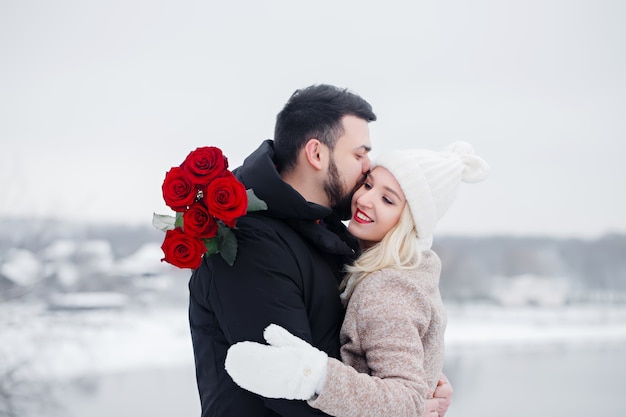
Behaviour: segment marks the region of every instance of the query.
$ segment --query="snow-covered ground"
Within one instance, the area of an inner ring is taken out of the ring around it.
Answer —
[[[495,350],[524,351],[540,349],[568,349],[589,348],[594,349],[610,346],[626,346],[626,306],[590,305],[581,305],[554,307],[505,307],[472,304],[468,305],[447,305],[448,323],[446,334],[446,354],[462,353],[471,350]]]
[[[19,363],[28,364],[24,368],[30,377],[43,378],[75,377],[90,374],[179,366],[193,360],[186,310],[182,308],[106,310],[64,311],[48,311],[44,305],[0,305],[0,355],[6,363]]]
[[[23,369],[32,378],[68,378],[85,375],[144,369],[172,368],[194,363],[188,327],[187,312],[185,306],[162,308],[150,307],[115,310],[49,311],[44,305],[3,303],[0,307],[0,364],[27,364]],[[453,355],[471,350],[520,350],[552,348],[556,346],[561,349],[595,348],[610,345],[626,346],[626,306],[569,306],[557,308],[509,308],[481,305],[448,305],[448,327],[446,335],[447,354]]]

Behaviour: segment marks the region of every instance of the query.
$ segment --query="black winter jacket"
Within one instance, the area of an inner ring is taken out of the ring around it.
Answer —
[[[202,417],[318,416],[326,415],[308,406],[304,401],[266,399],[239,388],[225,371],[224,362],[227,348],[238,341],[250,340],[265,343],[262,334],[265,327],[271,323],[276,323],[333,357],[339,358],[339,333],[344,313],[339,298],[338,286],[343,265],[353,257],[357,242],[348,235],[343,225],[330,209],[307,201],[290,186],[281,180],[273,162],[273,141],[267,140],[235,170],[235,175],[261,199],[267,203],[269,210],[250,213],[238,220],[235,232],[238,246],[236,260],[231,268],[218,254],[204,258],[200,267],[193,272],[189,284],[190,295],[189,316],[196,367],[196,373],[202,408]]]

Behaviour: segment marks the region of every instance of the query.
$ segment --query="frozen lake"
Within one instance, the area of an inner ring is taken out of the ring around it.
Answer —
[[[586,417],[590,415],[621,416],[626,412],[626,403],[622,391],[626,381],[626,306],[584,306],[547,309],[520,308],[516,309],[472,305],[468,306],[447,306],[449,317],[445,371],[455,387],[455,399],[447,417],[551,416]],[[65,417],[91,416],[97,417],[149,415],[155,417],[200,416],[194,376],[193,360],[185,307],[159,309],[149,308],[75,313],[63,312],[52,313],[37,305],[0,305],[0,360],[4,363],[25,363],[20,372],[36,399],[49,401],[39,406],[32,402],[20,416]]]
[[[626,381],[626,348],[611,348],[604,350],[582,350],[487,354],[475,352],[449,358],[446,364],[446,371],[456,390],[453,404],[448,413],[448,417],[508,417],[547,416],[556,417],[623,416],[626,411],[626,401],[623,396],[623,388]],[[193,365],[167,369],[139,370],[121,373],[107,374],[97,377],[85,387],[69,385],[64,388],[62,399],[66,408],[39,415],[54,417],[79,417],[88,415],[92,417],[129,416],[147,415],[157,417],[185,416],[196,417],[200,415],[195,383]]]

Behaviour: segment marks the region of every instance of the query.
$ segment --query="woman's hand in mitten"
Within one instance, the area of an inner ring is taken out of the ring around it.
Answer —
[[[235,383],[247,390],[268,398],[276,398],[308,400],[321,390],[326,376],[328,357],[325,353],[315,348],[303,340],[293,335],[283,328],[272,323],[264,330],[264,337],[268,345],[245,341],[234,344],[228,350],[225,362],[225,368]]]

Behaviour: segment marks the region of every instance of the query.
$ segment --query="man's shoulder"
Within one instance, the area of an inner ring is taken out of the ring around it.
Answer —
[[[285,220],[268,216],[254,212],[245,215],[237,220],[237,231],[241,233],[256,235],[259,234],[277,234],[290,231],[290,228]]]
[[[263,251],[274,251],[278,250],[289,251],[303,241],[302,237],[284,220],[250,213],[238,220],[235,235],[240,247],[260,249],[266,249]]]

